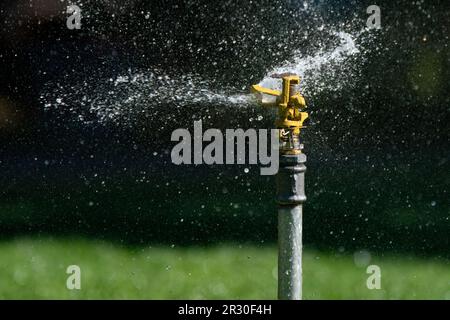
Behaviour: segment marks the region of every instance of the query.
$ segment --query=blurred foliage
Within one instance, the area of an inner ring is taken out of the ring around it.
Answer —
[[[96,173],[94,179],[87,179],[89,172],[80,177],[68,176],[63,181],[56,172],[57,181],[49,177],[32,187],[29,181],[22,181],[8,187],[0,206],[0,232],[4,238],[19,234],[38,234],[83,235],[122,243],[135,244],[158,243],[182,245],[200,244],[207,245],[222,241],[235,241],[259,243],[273,243],[276,239],[276,209],[273,177],[261,177],[256,167],[246,174],[233,168],[225,169],[219,166],[215,168],[178,168],[169,175],[155,167],[143,180],[129,173],[123,173],[119,175]],[[364,248],[380,252],[388,251],[411,252],[424,255],[437,254],[448,256],[448,230],[449,222],[447,197],[439,193],[448,183],[449,176],[435,171],[432,166],[425,170],[421,167],[408,167],[400,172],[393,167],[362,168],[358,165],[334,166],[317,166],[311,163],[307,172],[307,192],[308,200],[305,206],[304,229],[304,242],[308,245],[329,249],[352,250]],[[433,186],[426,185],[431,178]],[[384,170],[390,170],[387,177]]]

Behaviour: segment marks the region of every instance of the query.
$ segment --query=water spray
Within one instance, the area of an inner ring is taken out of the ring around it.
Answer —
[[[278,117],[275,123],[277,129],[279,129],[280,167],[277,176],[278,229],[278,298],[282,300],[301,300],[302,296],[302,218],[303,204],[306,200],[304,189],[304,176],[306,169],[306,155],[302,152],[303,146],[300,141],[300,132],[303,127],[303,122],[308,118],[308,114],[303,111],[306,107],[305,99],[298,90],[300,80],[299,76],[289,73],[272,75],[272,77],[282,79],[282,91],[265,88],[259,85],[252,85],[252,91],[259,96],[260,100],[264,106],[278,107]]]

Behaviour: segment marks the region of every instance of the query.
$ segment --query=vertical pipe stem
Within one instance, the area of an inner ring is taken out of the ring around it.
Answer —
[[[278,244],[279,248],[278,265],[278,298],[282,300],[302,300],[302,204],[306,199],[304,191],[304,180],[306,156],[304,154],[292,155],[286,155],[282,154],[280,157],[280,168],[277,177],[277,199],[279,207],[278,210]]]
[[[279,247],[278,268],[278,282],[279,280],[278,295],[279,299],[286,300],[302,300],[302,205],[288,207],[280,207],[278,211],[278,243]]]

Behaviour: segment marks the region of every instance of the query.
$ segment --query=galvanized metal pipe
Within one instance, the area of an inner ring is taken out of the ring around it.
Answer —
[[[280,154],[280,167],[277,176],[277,188],[278,216],[278,245],[279,249],[278,262],[278,298],[282,300],[302,300],[302,294],[302,204],[306,199],[304,188],[304,177],[306,169],[306,155],[302,153],[297,155],[292,155]]]

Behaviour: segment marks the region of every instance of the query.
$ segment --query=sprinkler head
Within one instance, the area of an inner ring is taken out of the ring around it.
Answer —
[[[261,97],[261,100],[264,106],[278,107],[278,117],[275,123],[276,127],[280,130],[280,151],[285,154],[297,154],[301,153],[300,134],[300,130],[304,127],[303,123],[308,117],[308,113],[303,111],[306,107],[306,103],[304,98],[300,93],[297,88],[300,82],[300,78],[298,75],[290,73],[286,73],[282,74],[275,74],[271,76],[274,78],[282,78],[282,91],[265,88],[259,85],[253,85],[251,91]],[[276,97],[275,103],[264,103],[263,95],[267,95]]]

